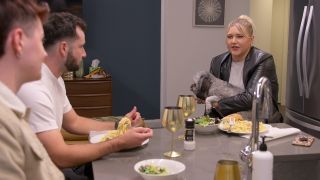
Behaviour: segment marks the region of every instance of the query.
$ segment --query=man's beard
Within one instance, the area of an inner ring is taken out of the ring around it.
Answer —
[[[77,62],[76,58],[72,55],[72,51],[69,51],[67,57],[66,61],[65,66],[68,72],[69,71],[75,71],[79,70],[79,65],[75,62]]]

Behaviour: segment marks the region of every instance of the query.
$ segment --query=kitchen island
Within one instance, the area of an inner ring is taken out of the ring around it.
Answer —
[[[182,156],[173,159],[186,164],[185,179],[192,180],[198,179],[205,180],[212,180],[213,178],[217,161],[223,159],[229,159],[236,160],[240,163],[241,179],[249,179],[248,170],[246,164],[240,160],[239,153],[242,148],[248,143],[248,139],[243,138],[237,135],[225,133],[219,130],[217,132],[207,135],[196,134],[196,149],[192,151],[187,151],[183,149],[183,140],[176,140],[175,150],[183,153]],[[134,170],[134,164],[142,160],[149,159],[167,158],[162,154],[170,149],[171,135],[165,128],[161,128],[161,124],[159,120],[147,120],[146,122],[149,127],[154,128],[154,136],[150,139],[149,143],[142,147],[135,149],[111,154],[93,162],[93,171],[95,180],[111,179],[114,180],[122,180],[126,179],[133,180],[143,180]],[[311,180],[320,179],[320,142],[317,138],[311,147],[294,146],[291,143],[295,135],[293,135],[267,142],[268,150],[272,152],[274,156],[274,168],[273,172],[275,180]],[[272,126],[283,128],[291,127],[286,124],[273,124]],[[175,133],[178,135],[183,131]]]

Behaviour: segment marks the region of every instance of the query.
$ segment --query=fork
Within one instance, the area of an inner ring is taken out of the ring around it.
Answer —
[[[229,126],[228,133],[231,133],[232,128],[235,124],[235,118],[233,117],[232,116],[229,120]]]

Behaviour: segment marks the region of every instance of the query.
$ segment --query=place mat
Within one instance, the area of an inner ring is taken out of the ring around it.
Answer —
[[[268,132],[262,134],[265,136],[266,136],[270,137],[265,139],[266,141],[270,141],[276,139],[287,136],[300,133],[302,131],[296,128],[282,128],[272,127],[268,129]],[[250,137],[250,135],[243,135],[240,137],[243,137],[249,139]],[[260,136],[259,139],[261,140]]]

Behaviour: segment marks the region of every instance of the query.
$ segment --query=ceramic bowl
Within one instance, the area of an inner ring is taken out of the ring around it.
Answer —
[[[213,118],[202,116],[194,119],[195,121],[195,131],[200,134],[209,134],[213,133],[218,130],[218,126],[220,122],[221,121],[217,118]],[[200,121],[204,120],[204,122],[207,122],[206,125],[204,125],[198,122],[200,119]],[[207,123],[210,122],[209,124]]]
[[[134,165],[134,169],[137,173],[141,175],[144,180],[172,180],[183,179],[184,176],[185,166],[183,163],[173,160],[165,159],[148,159],[146,160],[145,160],[138,162]],[[165,168],[167,172],[164,174],[157,175],[151,174],[147,174],[139,170],[140,166],[150,165]]]
[[[216,132],[218,129],[218,124],[213,124],[205,126],[203,126],[196,124],[195,127],[195,131],[200,134],[210,134]]]

